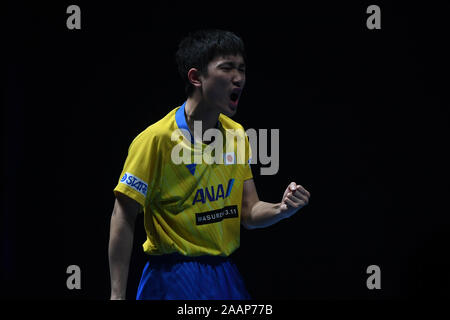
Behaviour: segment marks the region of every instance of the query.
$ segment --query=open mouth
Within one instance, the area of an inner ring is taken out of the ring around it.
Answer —
[[[238,100],[239,96],[240,95],[234,92],[230,95],[230,98],[232,102],[236,102]]]
[[[232,92],[231,90],[230,98],[231,102],[235,105],[237,105],[238,101],[239,101],[240,95],[242,91],[242,89],[240,88],[233,88]]]

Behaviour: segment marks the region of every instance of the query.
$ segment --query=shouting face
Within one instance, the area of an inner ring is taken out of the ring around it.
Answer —
[[[201,82],[201,89],[204,102],[221,113],[227,116],[233,116],[236,112],[240,97],[245,84],[245,65],[243,57],[239,55],[235,56],[232,55],[228,56],[221,56],[217,57],[208,64],[207,72],[204,72],[199,78]]]

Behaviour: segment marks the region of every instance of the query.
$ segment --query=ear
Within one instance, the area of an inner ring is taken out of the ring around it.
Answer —
[[[200,77],[201,74],[200,74],[199,70],[195,68],[191,68],[188,72],[188,79],[193,86],[196,87],[201,87],[202,83]]]

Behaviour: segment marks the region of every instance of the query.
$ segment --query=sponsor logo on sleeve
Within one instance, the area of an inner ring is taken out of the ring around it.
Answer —
[[[120,182],[121,183],[126,185],[137,191],[145,197],[147,193],[148,185],[144,181],[133,175],[127,172],[126,172],[121,179]]]

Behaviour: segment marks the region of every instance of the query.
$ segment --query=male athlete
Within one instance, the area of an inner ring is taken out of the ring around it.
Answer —
[[[234,33],[218,30],[202,30],[190,34],[180,42],[176,57],[180,74],[186,82],[187,101],[167,114],[164,118],[145,129],[132,142],[118,183],[114,190],[116,198],[110,226],[109,256],[111,283],[111,299],[125,299],[129,264],[133,243],[135,218],[139,212],[144,211],[144,224],[147,238],[142,248],[149,257],[141,278],[136,299],[171,299],[184,300],[207,299],[250,299],[240,274],[229,257],[240,245],[240,225],[248,229],[267,227],[291,216],[308,203],[310,193],[294,181],[288,185],[279,203],[268,203],[259,200],[249,164],[250,155],[249,144],[242,126],[229,118],[235,114],[245,82],[245,55],[243,41]],[[203,152],[211,145],[224,150],[223,162],[175,163],[172,150],[180,143],[193,154]],[[237,161],[240,150],[228,139],[211,141],[202,139],[204,131],[215,128],[221,132],[225,138],[228,131],[240,132],[245,142],[245,161]],[[181,142],[172,135],[175,130],[181,130],[189,136]],[[194,132],[194,121],[201,121],[202,132]]]

